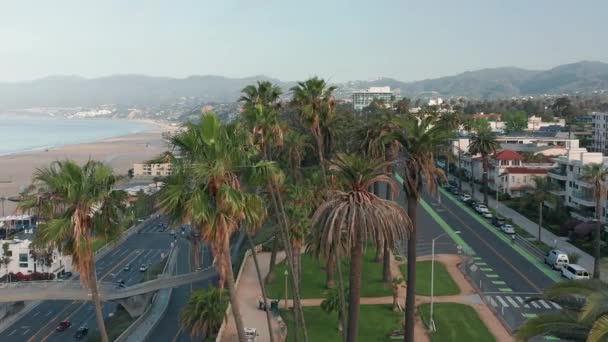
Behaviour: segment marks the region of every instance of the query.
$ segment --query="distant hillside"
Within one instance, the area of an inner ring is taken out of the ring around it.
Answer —
[[[286,92],[295,82],[284,82],[262,76],[243,78],[228,78],[220,76],[193,76],[182,79],[136,75],[118,75],[92,79],[87,79],[75,76],[56,76],[28,82],[0,83],[0,109],[10,109],[41,106],[54,107],[92,106],[102,104],[115,104],[133,106],[150,106],[162,104],[184,97],[196,97],[208,102],[231,102],[237,99],[242,88],[258,80],[269,80],[280,85]],[[403,82],[385,77],[374,81],[354,81],[338,84],[340,97],[349,97],[351,90],[366,88],[370,86],[389,86],[400,91],[402,95],[414,97],[430,93],[436,93],[441,96],[461,96],[480,99],[489,99],[528,95],[576,93],[587,93],[595,91],[608,90],[608,64],[599,62],[581,62],[559,66],[545,71],[538,71],[507,67],[464,72],[458,75],[411,82]]]

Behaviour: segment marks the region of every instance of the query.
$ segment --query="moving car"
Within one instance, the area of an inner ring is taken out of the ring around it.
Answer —
[[[501,231],[507,234],[515,234],[515,230],[513,226],[509,224],[505,224],[500,227],[500,229]]]
[[[71,326],[71,322],[69,320],[65,320],[61,322],[60,322],[58,326],[56,327],[56,331],[58,332],[62,332],[66,330]]]
[[[81,326],[76,332],[74,336],[77,339],[82,339],[87,336],[89,329],[87,326]]]
[[[59,279],[68,279],[72,276],[72,272],[62,272],[64,273],[60,273],[57,277]]]
[[[460,196],[460,200],[463,202],[467,202],[471,200],[472,199],[470,195],[466,194],[463,194]]]
[[[544,262],[553,268],[553,269],[558,270],[565,266],[569,264],[569,259],[567,254],[560,250],[554,249],[550,251],[545,255]]]
[[[130,264],[126,264],[123,269],[125,271],[130,271],[131,267],[131,266]]]
[[[572,280],[589,279],[590,277],[589,273],[586,269],[579,265],[575,264],[567,264],[569,265],[564,265],[561,270],[561,275],[566,278]]]
[[[116,286],[116,288],[124,288],[125,286],[125,281],[121,279],[120,279],[115,282]]]
[[[139,269],[140,272],[146,272],[148,269],[148,265],[146,264],[142,264]]]
[[[492,224],[497,227],[500,227],[506,224],[506,221],[504,217],[494,216],[492,219]]]

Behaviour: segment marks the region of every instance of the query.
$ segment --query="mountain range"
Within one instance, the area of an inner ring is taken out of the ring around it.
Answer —
[[[16,82],[0,82],[0,109],[14,109],[34,107],[57,107],[92,106],[104,104],[112,104],[128,106],[151,106],[174,102],[183,97],[195,97],[204,102],[232,102],[237,100],[242,88],[259,80],[268,80],[277,84],[286,91],[295,84],[262,76],[242,78],[231,78],[210,75],[204,76],[192,76],[185,78],[153,77],[141,75],[115,75],[106,77],[89,79],[76,76],[54,76],[32,81]],[[336,84],[339,88],[337,93],[338,97],[349,97],[352,90],[363,89],[372,86],[390,86],[404,96],[412,97],[429,96],[455,97],[459,96],[478,99],[492,99],[531,95],[590,93],[608,90],[608,63],[584,61],[576,63],[562,65],[546,70],[532,70],[510,67],[486,69],[465,72],[457,75],[411,82],[403,82],[390,78],[382,78],[372,81],[352,81]]]

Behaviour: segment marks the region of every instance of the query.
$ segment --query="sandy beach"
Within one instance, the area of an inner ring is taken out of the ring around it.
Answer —
[[[80,162],[84,162],[90,159],[102,161],[113,167],[116,173],[125,175],[134,163],[142,162],[158,155],[168,148],[162,137],[162,133],[176,128],[157,124],[157,126],[145,132],[102,140],[96,142],[74,145],[70,145],[44,150],[19,153],[0,157],[0,197],[10,197],[18,194],[21,187],[30,184],[33,172],[37,168],[49,165],[52,161],[70,159]],[[12,214],[16,207],[16,203],[9,201],[5,201],[5,215]]]

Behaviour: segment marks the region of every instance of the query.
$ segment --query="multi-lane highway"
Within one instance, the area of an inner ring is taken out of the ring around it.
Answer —
[[[78,327],[86,325],[90,328],[89,336],[96,335],[97,329],[93,304],[89,302],[73,301],[44,301],[0,334],[0,341],[61,341],[70,340]],[[103,281],[114,281],[123,280],[127,286],[142,282],[144,275],[139,269],[142,264],[153,265],[161,260],[161,254],[167,254],[174,238],[170,235],[168,230],[160,231],[158,224],[165,221],[161,218],[156,218],[146,222],[140,232],[132,235],[121,244],[98,260],[96,265],[98,278]],[[104,302],[103,312],[106,318],[116,310],[116,304],[111,302]],[[72,322],[72,326],[65,332],[56,332],[55,328],[62,320],[68,320]],[[127,264],[131,266],[128,271],[124,269]]]

